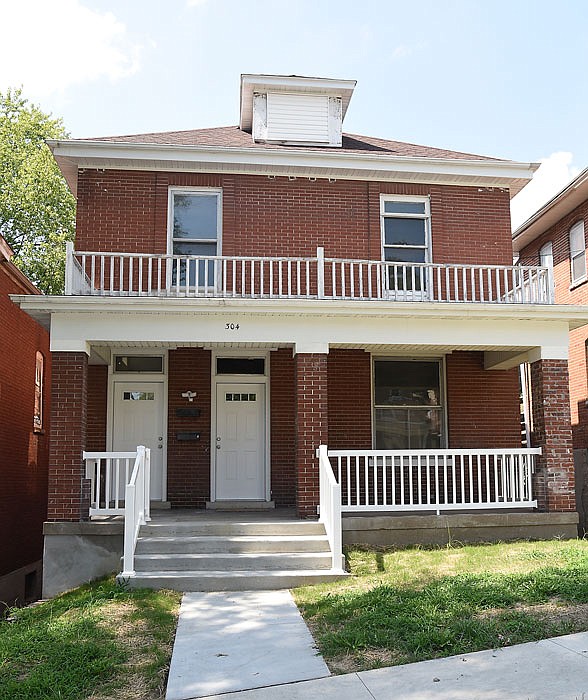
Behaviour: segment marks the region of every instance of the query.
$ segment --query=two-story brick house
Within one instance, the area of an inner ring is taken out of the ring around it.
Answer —
[[[244,75],[241,80],[240,126],[49,143],[78,203],[76,245],[68,251],[67,288],[64,297],[18,298],[22,308],[51,326],[54,380],[49,515],[46,527],[46,559],[52,572],[70,564],[87,575],[106,567],[107,534],[121,538],[115,523],[103,524],[102,541],[87,518],[119,512],[137,444],[150,449],[150,501],[176,509],[294,508],[301,519],[330,517],[340,504],[346,516],[342,525],[325,525],[332,549],[341,526],[346,540],[436,541],[452,527],[464,537],[486,539],[533,533],[573,536],[576,522],[567,386],[567,333],[588,321],[587,308],[553,305],[547,268],[512,266],[509,201],[529,180],[537,166],[341,132],[355,82],[314,78]],[[530,361],[535,380],[535,449],[520,448],[518,366]],[[326,484],[334,477],[343,492],[329,503]],[[181,569],[195,566],[196,554],[183,557]],[[131,556],[124,569],[135,575]],[[317,460],[320,444],[329,450]],[[171,577],[156,581],[175,586]]]
[[[0,493],[0,607],[28,602],[39,597],[41,590],[43,539],[43,525],[47,512],[47,494],[49,443],[49,411],[48,396],[45,388],[50,386],[49,336],[47,331],[14,304],[9,297],[13,294],[40,295],[39,291],[14,263],[13,252],[4,238],[0,236],[0,475],[2,482]]]
[[[584,170],[526,221],[513,232],[514,249],[522,264],[546,264],[552,271],[554,282],[554,296],[556,304],[588,305],[588,279],[586,261],[586,246],[585,223],[588,219],[588,170]],[[576,492],[581,531],[585,531],[588,506],[588,376],[587,353],[588,330],[585,326],[571,331],[570,336],[569,362],[570,400],[573,443],[576,468]]]

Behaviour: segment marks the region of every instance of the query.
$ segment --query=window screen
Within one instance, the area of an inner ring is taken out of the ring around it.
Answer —
[[[217,374],[236,374],[263,375],[265,372],[265,358],[217,358]]]

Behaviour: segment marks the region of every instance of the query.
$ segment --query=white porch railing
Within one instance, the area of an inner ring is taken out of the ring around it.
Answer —
[[[154,255],[137,253],[78,252],[70,242],[67,247],[66,270],[66,294],[71,295],[284,299],[368,300],[401,301],[469,302],[507,304],[530,303],[553,304],[552,285],[549,269],[545,267],[386,262],[378,260],[325,259],[323,248],[318,248],[316,256],[306,258]]]
[[[532,475],[534,471],[536,455],[541,454],[541,448],[487,449],[394,450],[327,450],[327,456],[341,490],[342,512],[379,511],[434,511],[461,510],[536,507],[537,503],[532,494]]]
[[[126,486],[125,497],[124,540],[123,565],[122,577],[129,577],[134,575],[134,555],[140,527],[150,520],[150,449],[139,445],[137,449],[137,455],[130,481]]]
[[[122,576],[132,576],[134,572],[133,559],[140,526],[150,520],[150,449],[138,445],[136,452],[83,452],[86,468],[86,478],[90,480],[91,492],[90,515],[124,515],[124,547]]]
[[[335,479],[327,453],[328,448],[322,444],[316,452],[319,459],[320,491],[319,521],[324,525],[332,556],[332,571],[345,571],[345,562],[342,549],[341,504],[341,488]]]

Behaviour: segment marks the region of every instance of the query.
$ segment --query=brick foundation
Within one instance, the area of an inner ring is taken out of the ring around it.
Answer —
[[[87,519],[89,506],[89,492],[84,484],[86,477],[81,453],[86,449],[88,366],[88,359],[86,353],[53,352],[52,357],[51,428],[51,438],[49,462],[49,483],[48,520],[77,521]]]
[[[297,489],[296,500],[298,515],[304,518],[316,517],[319,497],[318,461],[316,457],[316,449],[321,444],[326,444],[328,437],[327,394],[327,354],[300,353],[296,357],[296,441]]]
[[[537,466],[534,481],[534,489],[540,511],[572,511],[576,510],[575,499],[574,468],[570,419],[567,360],[540,360],[531,364],[531,374],[533,417],[533,427],[532,444],[536,447],[542,447],[543,453],[537,460]]]

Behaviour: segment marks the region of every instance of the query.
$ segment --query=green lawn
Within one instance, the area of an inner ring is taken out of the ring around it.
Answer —
[[[36,606],[12,611],[8,619],[0,621],[0,700],[104,700],[115,697],[119,700],[156,700],[164,697],[166,677],[176,625],[180,594],[167,591],[127,591],[118,587],[112,578],[87,585]]]
[[[580,540],[508,543],[427,550],[422,548],[391,551],[351,549],[347,554],[349,568],[353,575],[345,581],[298,589],[293,594],[331,670],[337,673],[405,663],[525,642],[588,629],[588,542]]]

